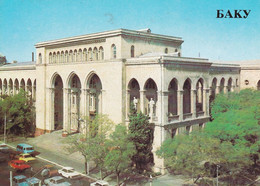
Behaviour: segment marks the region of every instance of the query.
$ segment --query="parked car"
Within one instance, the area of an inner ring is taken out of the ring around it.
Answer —
[[[41,184],[41,180],[37,178],[33,177],[29,177],[31,178],[27,178],[26,181],[27,182],[25,182],[20,186],[41,186],[39,185],[44,186]]]
[[[35,156],[40,154],[40,152],[34,150],[33,146],[27,144],[21,143],[22,144],[18,144],[16,149],[17,151],[25,154],[29,154],[35,157]]]
[[[76,179],[76,178],[80,178],[81,176],[79,173],[75,172],[74,168],[70,167],[63,167],[62,169],[58,170],[58,173],[67,178]]]
[[[10,149],[9,148],[5,143],[1,143],[0,146],[0,152],[6,153],[9,152]]]
[[[70,186],[71,184],[69,182],[65,181],[65,179],[63,177],[59,176],[55,176],[44,180],[44,183],[48,186]]]
[[[26,164],[24,160],[12,160],[8,162],[8,165],[12,168],[18,171],[22,171],[27,169],[30,168],[31,168],[31,166],[27,164]]]
[[[18,186],[20,186],[27,181],[26,180],[27,177],[23,175],[17,175],[19,176],[14,176],[12,180],[13,181],[13,185]]]
[[[19,154],[18,157],[19,160],[24,160],[26,162],[32,161],[36,159],[36,158],[33,157],[29,154]]]
[[[109,183],[103,180],[97,180],[97,181],[90,184],[90,186],[109,186]]]

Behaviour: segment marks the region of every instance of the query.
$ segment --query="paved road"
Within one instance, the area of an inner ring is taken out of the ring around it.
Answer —
[[[9,186],[10,184],[9,180],[10,176],[10,171],[13,171],[13,176],[20,175],[24,175],[28,177],[34,176],[42,180],[44,180],[44,178],[40,175],[40,171],[38,174],[36,174],[38,169],[39,170],[42,166],[46,165],[50,165],[52,166],[51,170],[57,170],[61,168],[58,166],[45,161],[38,158],[37,157],[35,161],[28,163],[31,165],[32,169],[28,169],[22,172],[17,172],[12,169],[8,164],[8,161],[10,161],[8,154],[5,154],[0,152],[0,157],[1,159],[5,157],[6,161],[0,163],[0,185],[3,186]],[[89,183],[86,178],[82,177],[81,179],[75,180],[71,180],[65,179],[68,181],[73,185],[78,186],[89,186]]]

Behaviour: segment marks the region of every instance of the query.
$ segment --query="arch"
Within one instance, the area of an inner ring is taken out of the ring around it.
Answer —
[[[27,82],[27,90],[28,94],[30,97],[31,99],[32,97],[32,84],[31,79],[28,79]]]
[[[82,49],[79,49],[78,54],[78,61],[82,62]]]
[[[228,92],[231,92],[232,88],[232,79],[231,76],[228,80],[227,89]]]
[[[41,64],[42,64],[42,54],[40,52],[38,55],[38,63]]]
[[[196,85],[196,112],[204,111],[203,110],[203,101],[204,103],[203,97],[204,81],[201,77],[197,82]]]
[[[69,54],[67,50],[65,52],[65,62],[68,63],[69,61]]]
[[[60,60],[61,63],[64,63],[64,51],[61,51]]]
[[[77,50],[75,49],[73,53],[73,57],[72,61],[75,62],[77,62],[78,61],[77,56]]]
[[[88,50],[88,60],[91,61],[93,60],[93,54],[91,46]]]
[[[87,53],[87,49],[85,48],[84,47],[83,54],[83,61],[87,61],[88,57]]]
[[[8,86],[8,93],[9,95],[13,95],[13,83],[12,79],[9,79]]]
[[[100,60],[104,60],[104,50],[102,46],[99,47],[99,52]]]
[[[93,56],[94,60],[98,60],[98,51],[96,47],[94,47],[93,52]]]
[[[260,90],[260,79],[257,84],[257,90]]]
[[[178,105],[177,96],[178,86],[178,82],[176,78],[173,78],[169,84],[168,89],[168,116],[170,117],[176,115],[177,115],[178,111]]]
[[[56,63],[56,54],[57,53],[53,52],[53,56],[52,59],[53,57],[52,62],[55,63]]]
[[[19,91],[19,82],[17,78],[16,78],[14,82],[14,94],[17,94]]]
[[[73,62],[73,51],[71,49],[69,52],[69,58],[68,62]]]
[[[97,113],[101,113],[101,109],[102,105],[101,106],[102,100],[102,83],[99,77],[96,73],[92,73],[89,77],[87,81],[87,85],[86,86],[89,91],[88,100],[88,106],[87,111],[88,109],[89,115],[90,117],[94,117]]]
[[[111,57],[112,59],[116,59],[117,57],[117,53],[116,46],[117,45],[113,44],[111,46]]]
[[[23,89],[25,92],[25,83],[24,79],[21,79],[20,84],[20,89]]]
[[[60,51],[57,52],[57,57],[56,62],[59,63],[60,63]]]
[[[131,111],[131,109],[135,109],[138,113],[140,110],[140,87],[138,81],[134,78],[133,78],[129,81],[128,86],[128,99],[127,97],[128,105],[128,111]]]
[[[225,79],[223,77],[220,82],[219,91],[221,93],[225,92],[224,91],[225,85]]]
[[[183,86],[183,114],[191,113],[191,85],[192,83],[190,79],[188,78],[187,78],[184,83]]]
[[[131,58],[135,57],[135,48],[132,44],[131,48],[131,52],[130,50],[131,56]]]
[[[8,86],[7,81],[8,80],[4,79],[3,84],[3,94],[7,95],[8,94],[7,90],[8,92]]]
[[[54,90],[53,92],[52,90],[52,95],[53,99],[52,108],[53,113],[52,114],[53,119],[52,126],[53,124],[52,129],[57,130],[59,130],[63,128],[63,82],[61,76],[57,73],[56,72],[53,76],[51,86]]]
[[[154,80],[150,78],[146,81],[146,82],[144,86],[144,92],[145,90],[144,97],[145,95],[144,102],[144,107],[145,105],[144,112],[145,114],[149,114],[150,117],[156,116],[157,112],[156,113],[157,105],[157,99],[158,101],[157,94],[157,86]]]
[[[81,100],[80,102],[81,90],[81,83],[80,79],[76,73],[72,72],[69,77],[68,80],[68,86],[70,94],[68,96],[68,105],[70,105],[67,115],[68,115],[69,128],[66,130],[72,131],[76,131],[78,132],[80,128],[80,119],[79,121],[80,115],[80,106]]]
[[[52,54],[50,51],[49,56],[49,62],[50,64],[53,63]]]

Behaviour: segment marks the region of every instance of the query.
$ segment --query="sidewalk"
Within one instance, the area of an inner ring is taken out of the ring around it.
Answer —
[[[58,165],[67,166],[73,167],[75,170],[81,173],[85,172],[84,162],[85,163],[84,157],[79,153],[78,152],[70,154],[64,149],[65,145],[62,141],[64,139],[62,136],[62,131],[55,131],[49,134],[45,134],[34,138],[21,138],[17,140],[12,142],[7,143],[15,147],[20,143],[26,143],[32,145],[37,152],[38,150],[41,154],[39,156],[52,162],[54,162],[58,164]],[[148,186],[152,185],[153,186],[180,186],[184,184],[185,180],[186,179],[182,176],[175,176],[167,174],[153,179],[153,181],[142,185]],[[139,185],[137,182],[135,185]],[[115,183],[113,179],[113,184]],[[109,182],[112,180],[108,180]],[[91,168],[91,163],[90,166]]]

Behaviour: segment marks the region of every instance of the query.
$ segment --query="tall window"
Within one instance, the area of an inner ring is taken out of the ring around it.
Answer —
[[[49,63],[52,63],[52,53],[50,51],[49,56]]]
[[[114,58],[115,60],[116,56],[116,47],[114,43],[111,48],[112,48],[112,58]]]
[[[94,60],[98,60],[98,54],[96,46],[93,51],[94,56]]]
[[[131,57],[134,57],[134,46],[132,44],[131,49]]]
[[[42,62],[42,56],[40,52],[38,58],[39,64],[43,63]]]
[[[100,46],[99,51],[100,60],[104,60],[104,51],[102,46],[101,48]]]
[[[168,54],[168,48],[165,48],[165,54]]]

